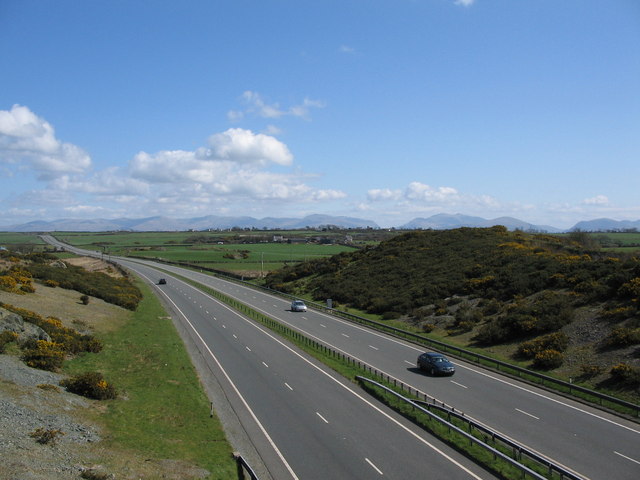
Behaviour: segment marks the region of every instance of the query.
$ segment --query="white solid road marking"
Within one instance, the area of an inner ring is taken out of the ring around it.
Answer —
[[[535,418],[533,419],[539,420],[539,417],[533,415],[520,409],[516,408],[515,410],[530,417]]]
[[[376,471],[379,475],[383,475],[383,472],[372,462],[367,458],[365,458],[365,460],[372,468],[376,470]]]

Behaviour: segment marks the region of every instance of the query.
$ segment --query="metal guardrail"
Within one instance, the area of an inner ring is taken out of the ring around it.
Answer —
[[[542,480],[546,480],[546,477],[539,474],[508,455],[482,441],[482,440],[470,434],[439,416],[424,408],[409,398],[403,396],[389,388],[365,377],[357,376],[356,379],[362,382],[370,383],[384,390],[388,393],[405,402],[414,408],[419,410],[430,418],[435,420],[446,426],[449,430],[453,430],[463,437],[495,456],[510,464],[521,471],[523,475],[527,474],[536,479]],[[583,480],[579,477],[567,477],[576,479]]]
[[[466,423],[470,430],[475,429],[486,435],[491,437],[492,441],[498,441],[507,447],[512,449],[514,455],[520,462],[523,454],[530,459],[535,462],[546,467],[550,475],[554,472],[558,473],[562,479],[566,478],[573,480],[584,480],[584,478],[551,461],[539,454],[530,450],[516,442],[484,425],[470,419],[463,414],[434,404],[417,400],[413,400],[416,404],[425,406],[428,409],[435,409],[446,414],[450,423],[450,417],[452,416]]]
[[[246,460],[238,453],[234,452],[233,456],[236,462],[237,468],[238,480],[245,480],[246,478],[245,473],[249,475],[249,480],[260,480],[256,474]]]

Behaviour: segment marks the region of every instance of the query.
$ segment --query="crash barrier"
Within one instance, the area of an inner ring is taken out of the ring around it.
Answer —
[[[244,480],[248,478],[250,480],[259,480],[258,476],[255,473],[251,467],[245,459],[238,453],[233,454],[237,466],[238,480]]]
[[[417,334],[333,308],[315,302],[305,301],[308,307],[334,315],[349,321],[375,329],[412,342],[420,345],[429,347],[461,359],[494,369],[504,374],[510,375],[531,383],[540,385],[561,393],[598,405],[604,408],[614,408],[616,411],[640,418],[640,405],[629,402],[597,391],[555,378],[474,352]],[[256,289],[291,300],[299,298],[285,293],[245,281],[240,276],[183,262],[170,261],[157,258],[156,261],[167,264],[183,266],[211,272],[224,279],[240,283],[251,288]]]
[[[560,475],[560,479],[583,480],[583,478],[559,465],[532,451],[503,435],[494,431],[488,427],[468,418],[464,414],[442,407],[438,405],[418,400],[413,400],[417,404],[423,406],[430,410],[433,409],[437,410],[447,417],[447,421],[451,423],[451,416],[465,423],[470,433],[475,429],[483,434],[485,439],[486,444],[489,437],[494,444],[499,442],[504,446],[511,449],[513,457],[521,462],[524,455],[532,461],[546,467],[550,476],[555,473]],[[367,379],[363,379],[370,382],[375,383]]]
[[[431,405],[425,402],[421,402],[410,399],[379,383],[365,377],[357,376],[356,378],[359,382],[374,385],[424,414],[430,419],[435,420],[466,439],[470,442],[489,452],[495,457],[499,457],[519,470],[523,476],[528,475],[537,479],[555,478],[554,474],[559,475],[561,479],[584,480],[583,478],[546,459],[523,447],[468,419],[463,415],[441,407],[435,407],[446,414],[450,418],[446,420],[430,411]],[[491,436],[495,445],[497,439],[513,450],[514,458],[490,445],[485,441],[471,434],[473,427]],[[548,478],[532,470],[521,463],[523,453],[532,460],[548,469]],[[461,420],[467,425],[469,433],[450,422],[451,416]]]

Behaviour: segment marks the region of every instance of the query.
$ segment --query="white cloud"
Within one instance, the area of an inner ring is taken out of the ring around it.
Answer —
[[[407,199],[416,201],[440,203],[450,202],[459,199],[459,196],[457,190],[451,187],[440,187],[434,188],[428,185],[417,182],[411,182],[407,188],[404,195]]]
[[[342,45],[338,48],[341,53],[350,54],[355,54],[356,52],[355,48],[346,45]]]
[[[26,106],[14,105],[11,110],[0,110],[0,162],[10,165],[17,165],[22,168],[31,166],[42,180],[49,180],[65,174],[74,173],[83,173],[91,167],[91,160],[88,154],[78,146],[60,141],[56,138],[53,127],[45,120],[36,115]]]
[[[609,204],[609,198],[604,195],[597,195],[597,196],[590,198],[584,199],[581,204],[587,205],[591,205],[604,206]]]
[[[273,163],[281,165],[291,165],[293,157],[286,145],[271,136],[263,134],[256,134],[248,130],[236,128],[224,132],[212,135],[209,139],[211,149],[206,151],[206,156],[214,159],[229,160],[241,163],[256,163],[262,165]]]
[[[367,192],[367,197],[369,201],[375,202],[379,201],[398,200],[402,197],[402,190],[380,189],[372,189]]]
[[[301,104],[292,106],[287,108],[281,108],[279,103],[267,103],[259,93],[247,90],[242,95],[242,100],[247,106],[245,111],[232,110],[227,113],[228,120],[236,122],[242,119],[248,114],[270,119],[278,119],[285,116],[291,116],[306,119],[310,119],[310,108],[322,108],[326,105],[322,101],[305,98]]]
[[[466,7],[469,7],[475,3],[475,0],[455,0],[454,4]]]

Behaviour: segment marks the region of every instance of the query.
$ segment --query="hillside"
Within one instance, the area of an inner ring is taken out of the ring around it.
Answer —
[[[448,341],[468,346],[487,348],[509,359],[542,370],[554,370],[558,373],[609,387],[637,390],[640,377],[640,312],[640,258],[602,252],[586,233],[577,232],[566,237],[509,232],[505,227],[487,228],[464,228],[441,231],[419,231],[399,235],[377,246],[293,266],[268,275],[266,284],[272,288],[310,297],[321,303],[330,298],[342,308],[355,309],[377,315],[386,320],[399,320],[411,327],[443,336]],[[612,368],[621,363],[626,365],[612,374]]]

